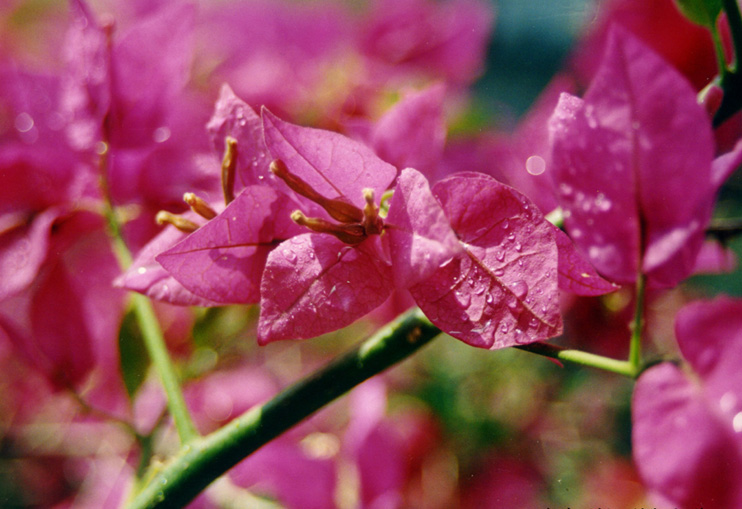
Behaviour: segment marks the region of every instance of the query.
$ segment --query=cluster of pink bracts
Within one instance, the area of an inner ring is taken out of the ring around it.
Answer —
[[[61,38],[61,72],[44,75],[24,70],[10,51],[0,54],[0,341],[4,367],[20,356],[52,393],[63,389],[85,394],[86,403],[143,429],[154,425],[163,402],[147,403],[147,391],[132,404],[119,369],[118,339],[125,310],[125,288],[180,307],[259,303],[257,342],[311,338],[344,328],[370,313],[389,318],[416,304],[439,329],[472,346],[493,350],[550,339],[563,333],[561,295],[602,296],[645,279],[651,292],[676,287],[700,267],[723,270],[728,255],[704,241],[719,189],[742,161],[738,119],[715,133],[695,87],[671,62],[641,41],[641,26],[625,22],[626,13],[642,8],[618,2],[611,12],[622,24],[604,25],[591,36],[601,56],[586,52],[575,62],[589,84],[579,98],[573,80],[557,79],[522,127],[512,137],[472,134],[446,140],[447,119],[455,116],[480,68],[493,17],[485,4],[474,0],[374,2],[361,14],[332,3],[289,4],[264,2],[196,8],[186,3],[152,5],[136,1],[113,21],[95,16],[84,2],[72,0],[69,26]],[[725,297],[689,305],[676,316],[676,338],[689,370],[665,362],[647,369],[638,379],[633,398],[633,454],[648,492],[667,507],[742,507],[742,376],[742,302]],[[365,503],[400,504],[400,435],[390,432],[383,409],[356,403],[341,461],[357,463]],[[301,462],[296,439],[288,436],[237,468],[231,480],[243,487],[266,481],[285,504],[332,505],[334,462]],[[191,405],[216,418],[199,424],[205,429],[264,399],[275,387],[259,372],[217,374],[187,393]],[[107,462],[91,478],[101,486],[80,496],[92,507],[102,499],[120,502],[132,470]],[[112,205],[136,258],[123,275],[114,254],[103,211]],[[43,397],[25,398],[24,369],[15,367],[8,385],[19,423],[34,413]],[[317,475],[307,486],[286,485],[284,461]],[[371,467],[375,440],[388,446],[386,479]],[[384,386],[369,384],[355,397],[385,401]],[[160,318],[191,326],[190,317],[163,305]],[[220,413],[208,388],[230,400],[229,412]],[[259,388],[248,399],[231,390],[241,383]],[[561,212],[563,230],[544,217],[554,208]],[[222,90],[204,130],[218,86]],[[708,252],[722,257],[709,265]]]

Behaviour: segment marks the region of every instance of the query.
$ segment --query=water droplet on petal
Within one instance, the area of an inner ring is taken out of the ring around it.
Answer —
[[[503,333],[507,333],[509,329],[509,328],[508,324],[504,323],[502,323],[500,327],[500,331]]]
[[[504,270],[500,268],[493,270],[493,275],[497,277],[502,277],[500,276],[504,275]]]
[[[296,254],[292,251],[288,249],[283,249],[282,252],[286,260],[292,263],[296,261]]]
[[[507,218],[502,221],[502,227],[505,231],[506,230],[509,228],[509,221]]]
[[[503,250],[497,250],[495,254],[496,259],[501,262],[504,260],[505,256],[505,254]]]
[[[511,290],[513,294],[516,298],[521,299],[525,297],[528,292],[528,286],[526,282],[522,280],[518,280],[511,284]]]
[[[524,341],[525,341],[525,336],[523,332],[519,327],[514,330],[514,334],[516,343],[520,343]]]
[[[514,246],[516,251],[521,252],[522,250],[522,244],[520,242],[516,242],[515,246]]]
[[[450,264],[453,260],[453,258],[450,258],[442,262],[439,266],[441,268],[443,268]]]
[[[491,293],[488,293],[485,299],[487,304],[492,304],[494,299]]]

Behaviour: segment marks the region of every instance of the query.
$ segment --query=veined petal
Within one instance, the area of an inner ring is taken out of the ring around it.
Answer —
[[[261,284],[261,306],[258,330],[258,340],[260,344],[283,339],[303,339],[317,336],[346,326],[382,304],[392,291],[391,267],[380,256],[377,238],[373,237],[356,246],[350,246],[329,235],[321,234],[303,234],[284,242],[269,255]]]
[[[290,212],[296,206],[286,196],[266,186],[249,186],[222,212],[176,245],[156,257],[157,261],[177,280],[187,289],[197,295],[214,302],[225,303],[257,303],[260,298],[260,280],[268,253],[282,241],[300,232],[300,228],[290,220]]]

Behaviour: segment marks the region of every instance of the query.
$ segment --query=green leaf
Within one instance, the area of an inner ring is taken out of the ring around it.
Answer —
[[[119,337],[119,350],[121,371],[127,393],[131,400],[146,378],[147,371],[150,365],[150,361],[140,333],[133,315],[127,314],[120,330]]]
[[[696,23],[714,30],[717,19],[722,10],[722,0],[676,0],[677,5],[681,11],[687,18]]]

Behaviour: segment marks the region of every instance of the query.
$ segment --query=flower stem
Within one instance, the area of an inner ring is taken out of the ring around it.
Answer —
[[[742,17],[737,0],[723,0],[723,8],[726,14],[733,42],[734,52],[735,53],[732,65],[732,71],[737,71],[739,59],[742,55]]]
[[[170,358],[161,330],[150,301],[146,296],[134,292],[131,297],[133,311],[141,331],[144,344],[162,384],[167,398],[167,406],[173,418],[181,443],[186,444],[194,440],[199,435],[188,411],[176,371]]]
[[[644,321],[644,308],[646,288],[646,276],[640,272],[638,276],[636,285],[635,304],[634,319],[632,323],[628,362],[634,371],[634,373],[639,373],[642,361],[641,344]]]
[[[163,386],[166,395],[168,408],[173,418],[181,443],[185,444],[197,437],[198,433],[187,409],[184,398],[174,366],[169,355],[161,329],[156,317],[151,303],[147,297],[132,292],[131,297],[132,310],[141,332],[145,347]],[[102,184],[105,198],[104,211],[107,220],[112,241],[112,248],[122,270],[126,270],[132,263],[132,256],[123,238],[120,224],[113,209],[112,204],[104,178]],[[101,167],[105,170],[107,154],[107,150],[101,157]]]
[[[725,66],[725,70],[720,70],[721,76],[721,86],[724,92],[723,100],[713,119],[713,124],[715,128],[742,109],[742,72],[740,72],[739,62],[742,55],[742,15],[737,0],[722,0],[732,38],[734,53],[731,65]]]
[[[357,385],[407,357],[435,338],[441,332],[427,320],[418,309],[413,309],[381,330],[354,350],[335,360],[321,370],[291,386],[263,405],[255,407],[208,436],[198,438],[183,447],[137,496],[130,505],[130,509],[174,507],[184,506],[213,481],[250,454]]]
[[[515,348],[559,361],[563,361],[604,370],[632,378],[636,378],[639,371],[627,361],[622,361],[578,350],[566,349],[558,346],[540,342],[524,345],[515,346]]]

